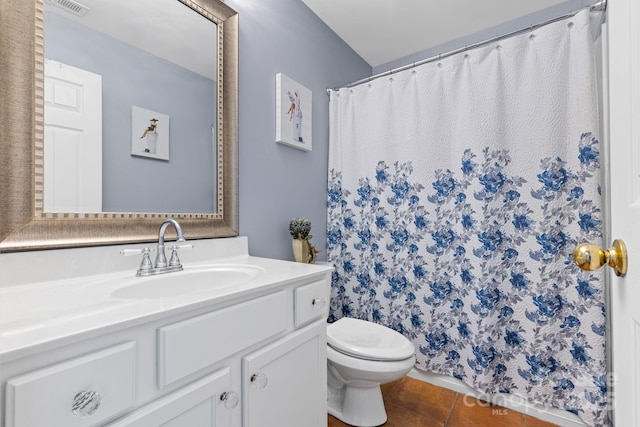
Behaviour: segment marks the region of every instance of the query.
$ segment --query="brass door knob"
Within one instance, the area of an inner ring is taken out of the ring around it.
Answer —
[[[608,250],[604,250],[595,244],[585,243],[581,244],[574,249],[573,254],[573,259],[576,265],[584,270],[591,271],[597,270],[606,264],[614,268],[615,274],[620,277],[625,277],[627,270],[627,251],[626,246],[622,240],[614,240],[612,247]]]

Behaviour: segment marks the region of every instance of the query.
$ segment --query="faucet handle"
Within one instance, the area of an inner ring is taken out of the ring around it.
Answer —
[[[143,257],[136,275],[139,276],[146,275],[154,268],[149,255],[154,249],[147,247],[140,249],[125,249],[120,251],[120,254],[124,256],[128,256],[140,254],[143,254]]]
[[[194,248],[194,245],[192,244],[186,244],[178,245],[174,244],[169,247],[172,253],[172,257],[178,250],[190,250]]]
[[[177,254],[178,250],[189,250],[193,249],[194,245],[190,244],[186,244],[178,245],[175,244],[170,247],[171,253],[169,264],[170,267],[180,267],[181,269],[181,263]]]
[[[141,254],[148,254],[154,250],[147,247],[140,249],[124,249],[120,251],[120,254],[124,256],[129,256]]]

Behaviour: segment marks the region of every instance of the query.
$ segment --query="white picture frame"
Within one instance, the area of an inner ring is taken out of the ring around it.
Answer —
[[[164,114],[136,106],[132,106],[131,111],[132,122],[131,133],[131,155],[163,160],[169,160],[170,148],[169,121],[170,117]]]
[[[276,142],[302,150],[307,151],[312,151],[312,91],[292,79],[281,73],[276,73]]]

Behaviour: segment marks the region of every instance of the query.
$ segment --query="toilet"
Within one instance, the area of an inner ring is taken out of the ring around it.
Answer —
[[[411,341],[399,333],[389,328],[375,323],[353,318],[342,318],[327,326],[328,404],[328,412],[345,423],[360,427],[372,427],[386,423],[387,417],[380,388],[381,384],[392,382],[403,377],[415,365],[415,348]]]

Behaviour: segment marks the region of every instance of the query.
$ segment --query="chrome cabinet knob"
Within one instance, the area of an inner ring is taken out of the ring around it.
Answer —
[[[627,251],[626,246],[623,241],[618,239],[613,242],[612,246],[609,250],[605,250],[594,244],[586,243],[581,244],[574,249],[573,254],[574,263],[584,270],[591,271],[597,270],[606,264],[613,268],[616,275],[620,277],[625,277],[627,270]]]

